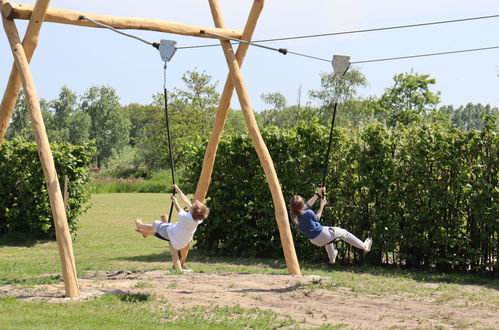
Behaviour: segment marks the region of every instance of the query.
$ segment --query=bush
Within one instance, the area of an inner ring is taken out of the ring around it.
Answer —
[[[39,158],[36,144],[31,142],[14,141],[10,142],[6,141],[0,146],[0,236],[11,236],[15,234],[19,237],[28,239],[55,239],[55,231],[48,193],[42,168]],[[75,235],[78,228],[77,218],[88,208],[87,203],[90,197],[87,185],[89,181],[88,167],[92,156],[95,150],[91,145],[77,146],[66,144],[52,144],[51,147],[58,176],[63,190],[64,177],[68,176],[68,187],[69,197],[67,203],[67,218],[70,231]]]
[[[326,183],[330,207],[325,209],[321,222],[325,225],[343,227],[362,239],[372,235],[375,243],[371,252],[364,257],[371,264],[395,264],[412,267],[433,268],[444,271],[473,270],[497,271],[498,262],[499,218],[497,202],[499,197],[498,178],[498,141],[493,120],[489,120],[484,131],[461,131],[444,124],[434,123],[423,126],[403,126],[390,129],[378,124],[372,124],[362,132],[335,130]],[[270,191],[256,153],[248,136],[233,135],[224,137],[219,145],[207,201],[211,214],[207,226],[201,226],[196,235],[197,247],[222,255],[253,257],[283,257]],[[289,130],[267,129],[262,134],[274,162],[286,201],[296,194],[309,198],[322,180],[324,158],[329,134],[327,128],[314,124],[306,124]],[[306,256],[308,261],[324,261],[326,257],[324,250],[314,246],[292,227],[296,250],[299,256]],[[205,148],[195,147],[185,179],[193,184],[198,181]],[[340,262],[361,262],[364,256],[360,250],[350,248],[348,244],[340,243]]]

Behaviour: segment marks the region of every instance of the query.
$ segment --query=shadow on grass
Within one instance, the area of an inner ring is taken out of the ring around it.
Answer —
[[[187,263],[218,264],[225,265],[228,267],[232,266],[239,267],[267,267],[271,269],[286,269],[286,264],[283,260],[256,258],[247,258],[225,257],[211,254],[207,254],[203,251],[193,249],[188,252]],[[169,250],[165,249],[165,251],[160,253],[153,253],[145,255],[122,257],[115,258],[116,260],[125,261],[150,262],[159,262],[170,261],[171,258]]]
[[[0,247],[32,247],[38,244],[42,244],[46,243],[55,242],[55,240],[44,239],[40,239],[27,235],[21,235],[16,233],[14,234],[0,237]]]
[[[441,283],[467,285],[477,285],[487,287],[495,290],[499,290],[499,280],[497,274],[485,273],[444,273],[433,271],[427,271],[415,269],[405,269],[391,266],[347,265],[337,263],[333,266],[326,263],[310,263],[300,260],[300,266],[303,272],[309,273],[320,272],[330,272],[332,276],[334,272],[346,272],[360,274],[368,274],[383,277],[399,277],[406,278],[421,282],[430,283]],[[237,272],[237,268],[254,268],[255,273],[268,273],[269,269],[276,270],[286,271],[285,259],[250,258],[245,258],[227,257],[209,254],[201,250],[194,249],[189,251],[186,267],[190,263],[199,263],[209,265],[221,265],[217,268],[223,268],[228,270],[233,269]],[[171,262],[170,253],[166,248],[164,252],[130,257],[121,257],[117,260],[145,262]]]
[[[470,273],[462,272],[444,273],[432,270],[410,269],[406,269],[395,266],[381,266],[359,265],[347,265],[335,264],[332,269],[330,265],[302,264],[301,267],[307,267],[311,270],[315,269],[325,271],[330,271],[334,269],[335,272],[346,272],[360,274],[369,274],[374,276],[400,278],[405,278],[420,282],[442,284],[476,285],[485,287],[499,291],[499,281],[498,274],[490,273]]]

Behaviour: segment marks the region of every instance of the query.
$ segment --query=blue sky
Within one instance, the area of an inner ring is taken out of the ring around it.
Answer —
[[[123,105],[133,102],[145,104],[152,102],[152,95],[163,90],[163,63],[153,47],[104,29],[86,28],[45,22],[31,65],[39,96],[49,100],[57,98],[60,88],[65,85],[80,95],[92,85],[108,85],[115,88]],[[360,1],[316,0],[267,0],[254,35],[254,40],[261,39],[333,32],[429,22],[499,14],[499,0],[432,0],[406,1],[396,0]],[[333,54],[350,55],[352,61],[495,46],[499,46],[499,18],[387,31],[265,43],[269,46],[287,48],[291,51],[331,59]],[[402,60],[362,64],[355,66],[367,76],[369,87],[360,91],[360,96],[379,95],[393,84],[394,74],[413,71],[422,74],[429,74],[438,81],[432,90],[441,91],[442,105],[463,105],[469,102],[499,106],[499,49],[485,51]],[[289,54],[285,55],[252,46],[248,52],[242,71],[255,111],[266,107],[260,98],[262,93],[279,92],[285,95],[289,105],[296,104],[301,87],[301,104],[308,101],[308,90],[320,88],[320,72],[332,72],[331,64]],[[136,17],[145,17],[203,26],[214,26],[207,1],[203,0],[100,1],[52,0],[51,6],[89,13]],[[183,87],[181,76],[188,70],[203,71],[213,77],[221,92],[228,70],[220,47],[179,49],[168,66],[167,79],[168,88]],[[219,0],[227,28],[243,29],[252,1],[248,0]],[[178,46],[213,44],[214,40],[143,31],[128,31],[150,41],[165,39],[177,40]],[[4,33],[0,33],[0,88],[3,94],[12,64],[11,52]],[[27,21],[17,21],[20,34],[24,35]],[[236,109],[240,106],[235,96],[231,106]]]

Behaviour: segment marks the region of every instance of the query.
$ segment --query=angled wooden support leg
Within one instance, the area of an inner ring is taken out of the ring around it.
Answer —
[[[79,290],[77,281],[75,261],[74,260],[73,248],[61,191],[55,167],[53,158],[41,112],[39,101],[27,58],[20,40],[17,28],[14,21],[6,19],[2,16],[3,24],[22,83],[26,97],[26,99],[40,159],[49,193],[49,197],[55,228],[64,281],[67,297],[75,297],[79,296]]]
[[[182,270],[182,266],[181,264],[179,251],[174,248],[170,241],[168,241],[169,245],[169,247],[174,268],[178,270]],[[166,215],[161,215],[161,220],[166,223],[167,219]]]
[[[12,66],[11,73],[0,106],[0,144],[3,142],[16,101],[22,84],[15,63]],[[38,0],[34,6],[33,13],[30,20],[22,44],[28,61],[29,63],[31,59],[38,42],[39,33],[46,13],[49,6],[50,0]],[[7,0],[1,0],[1,5],[8,2]]]
[[[194,196],[195,200],[204,201],[210,184],[217,150],[222,133],[225,125],[230,104],[234,89],[234,85],[229,73],[228,74],[218,108],[214,126],[212,132],[204,157],[202,169],[201,173]],[[255,0],[250,11],[242,36],[242,40],[251,41],[257,22],[264,5],[264,0]],[[248,44],[240,44],[237,49],[236,56],[239,66],[242,65],[249,46]],[[180,251],[182,255],[181,261],[184,266],[189,249],[189,245]]]
[[[275,208],[275,213],[287,267],[290,274],[297,275],[301,274],[293,242],[291,230],[289,224],[286,205],[270,154],[260,133],[252,108],[248,92],[235,55],[231,43],[228,41],[221,40],[221,44],[226,58],[232,80],[234,84],[249,132],[256,151],[265,174],[268,181]],[[223,24],[223,20],[220,12],[218,0],[209,0],[212,15],[217,26]]]

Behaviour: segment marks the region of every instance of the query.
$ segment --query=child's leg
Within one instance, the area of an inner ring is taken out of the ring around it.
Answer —
[[[155,232],[152,225],[150,224],[144,224],[141,219],[136,219],[135,221],[136,227],[136,231],[142,234],[143,237],[145,238],[151,235],[154,235],[155,233]]]
[[[344,241],[357,248],[365,251],[368,252],[370,248],[370,244],[365,244],[370,242],[363,242],[355,236],[346,230],[342,228],[338,227],[333,227],[335,234],[336,237]]]
[[[338,250],[335,248],[334,243],[330,243],[330,244],[325,245],[325,248],[329,258],[329,262],[332,264],[334,264],[337,256],[338,254]]]

